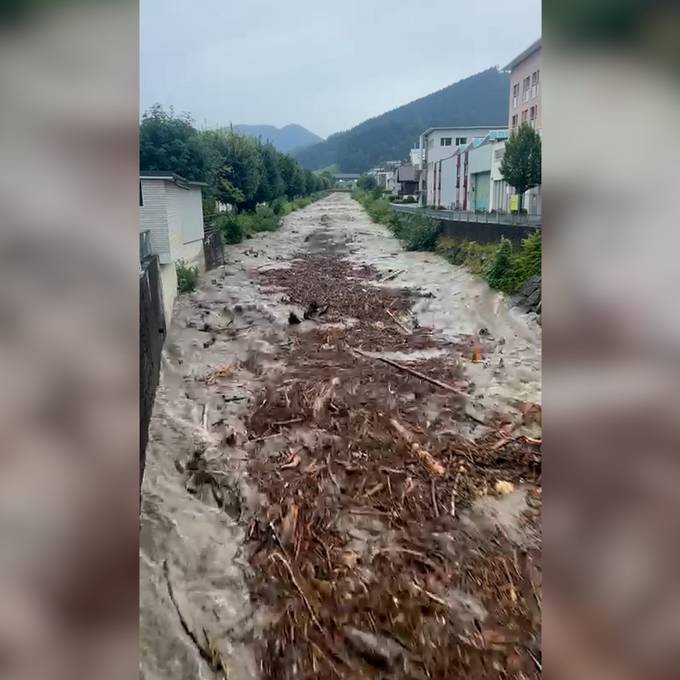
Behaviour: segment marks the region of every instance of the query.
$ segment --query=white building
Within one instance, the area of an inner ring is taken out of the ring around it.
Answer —
[[[170,323],[173,305],[177,292],[176,263],[181,259],[189,266],[198,266],[199,271],[205,271],[205,263],[203,247],[204,229],[202,197],[202,187],[207,186],[205,183],[188,181],[171,172],[144,172],[140,177],[140,232],[149,231],[152,252],[159,257],[164,308],[166,323]]]
[[[416,170],[420,170],[422,166],[422,149],[419,147],[415,147],[410,150],[409,155],[409,159],[410,163]]]
[[[433,175],[437,177],[437,185],[432,206],[455,210],[474,211],[489,211],[493,209],[492,200],[492,184],[491,179],[492,161],[495,151],[504,144],[508,134],[507,130],[492,130],[483,137],[474,137],[466,144],[458,146],[451,155],[435,163]]]
[[[509,103],[509,115],[508,126],[510,130],[515,130],[523,124],[527,124],[534,128],[540,135],[542,128],[542,39],[540,38],[506,65],[504,69],[509,72],[510,78]],[[523,206],[527,211],[529,215],[541,215],[541,186],[529,190],[524,194]]]
[[[421,201],[426,205],[433,206],[441,204],[440,192],[441,176],[436,175],[439,169],[438,162],[453,155],[458,147],[466,145],[474,138],[483,137],[498,126],[469,126],[465,127],[437,127],[429,128],[420,135],[420,147],[422,156],[421,191]]]
[[[514,192],[504,179],[500,171],[500,167],[502,159],[505,153],[505,142],[498,142],[494,147],[491,158],[491,169],[490,173],[491,185],[490,211],[506,213],[510,211],[510,195]]]

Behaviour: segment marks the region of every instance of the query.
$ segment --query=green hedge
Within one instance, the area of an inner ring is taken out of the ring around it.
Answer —
[[[225,243],[230,244],[239,243],[254,233],[266,231],[275,231],[280,227],[282,218],[291,212],[305,207],[326,196],[331,192],[325,191],[308,196],[288,200],[281,197],[274,200],[268,205],[258,205],[254,211],[235,214],[231,213],[220,215],[215,222],[216,226],[221,230]]]

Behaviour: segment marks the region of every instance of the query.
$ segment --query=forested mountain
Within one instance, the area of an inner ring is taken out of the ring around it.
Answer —
[[[323,141],[323,139],[300,125],[292,124],[279,128],[269,125],[234,125],[233,130],[251,137],[260,138],[264,142],[268,141],[272,143],[277,150],[286,153],[306,147]]]
[[[431,126],[445,126],[488,125],[502,127],[507,126],[509,90],[509,75],[494,68],[490,68],[480,73],[462,80],[443,89],[364,122],[347,131],[332,135],[325,141],[297,151],[293,154],[307,169],[316,169],[336,163],[342,172],[364,172],[382,161],[408,158],[409,149],[415,145],[421,132]]]

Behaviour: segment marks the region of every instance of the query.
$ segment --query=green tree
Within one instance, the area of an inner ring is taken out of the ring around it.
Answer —
[[[274,147],[270,144],[264,144],[259,147],[259,151],[262,167],[262,171],[259,184],[255,196],[256,202],[270,202],[279,197],[285,194],[286,187],[280,172],[278,153]]]
[[[364,191],[371,192],[378,188],[377,181],[374,175],[363,174],[357,181],[358,188]]]
[[[252,209],[256,203],[256,195],[263,171],[262,160],[258,151],[257,143],[253,140],[230,131],[220,130],[210,130],[201,133],[201,142],[207,161],[207,179],[210,190],[218,200],[235,205],[239,208]]]
[[[519,208],[521,213],[523,206],[523,196],[526,191],[541,184],[541,139],[537,132],[525,123],[512,133],[505,146],[505,153],[501,162],[500,171],[505,181],[514,188],[519,196]]]
[[[188,114],[177,116],[172,108],[167,113],[160,104],[156,104],[143,114],[139,134],[140,171],[169,171],[191,180],[203,180],[205,175],[205,159],[197,132],[191,118]]]
[[[294,160],[290,156],[282,155],[280,161],[281,174],[286,185],[286,194],[290,200],[304,195],[306,191],[304,169]]]
[[[502,237],[485,277],[491,287],[508,292],[512,291],[516,286],[516,280],[513,265],[513,252],[511,243],[507,238]]]
[[[327,189],[332,188],[335,184],[335,180],[333,171],[327,168],[317,172],[317,176],[322,180],[322,188]]]

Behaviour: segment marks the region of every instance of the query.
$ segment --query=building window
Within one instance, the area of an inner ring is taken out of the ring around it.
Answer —
[[[513,108],[516,108],[518,104],[519,96],[519,83],[515,83],[513,86]]]
[[[539,74],[538,70],[532,74],[531,79],[531,97],[534,98],[538,95]]]
[[[528,110],[524,110],[521,115],[521,123],[523,124],[527,122],[527,118]]]
[[[467,143],[467,137],[457,137],[456,140],[456,146],[462,145]]]
[[[440,142],[441,146],[451,146],[452,142],[452,138],[450,137],[441,137]]]
[[[514,114],[512,117],[512,127],[513,129],[517,127],[518,122],[518,118],[517,114]]]
[[[530,120],[533,121],[537,118],[537,105],[535,105],[530,108]]]
[[[524,79],[523,84],[523,103],[526,103],[528,101],[530,92],[530,77],[528,76]]]
[[[143,201],[143,197],[142,184],[140,180],[139,185],[139,206],[142,207],[143,207],[144,203]]]

